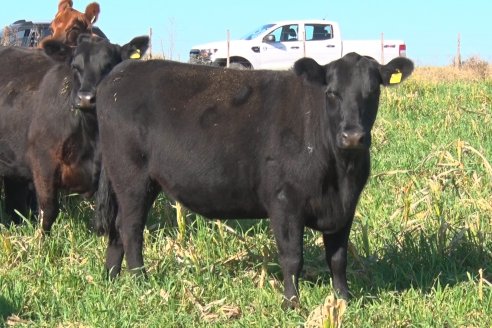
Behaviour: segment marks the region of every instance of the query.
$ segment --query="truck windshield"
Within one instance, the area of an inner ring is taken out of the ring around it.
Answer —
[[[243,40],[251,40],[255,38],[259,35],[263,33],[265,31],[269,29],[276,24],[266,24],[255,30],[251,33],[249,33],[241,38]]]

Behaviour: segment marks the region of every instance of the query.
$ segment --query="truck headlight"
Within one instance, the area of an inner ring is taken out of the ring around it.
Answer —
[[[216,49],[192,49],[190,52],[190,63],[197,64],[210,64],[212,63],[211,56],[218,50]]]

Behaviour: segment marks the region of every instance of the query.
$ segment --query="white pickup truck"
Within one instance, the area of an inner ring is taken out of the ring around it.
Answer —
[[[381,63],[386,63],[397,56],[406,56],[406,44],[401,40],[342,40],[338,22],[322,20],[296,20],[294,21],[283,21],[264,25],[239,40],[221,41],[193,46],[190,52],[190,63],[207,64],[240,68],[259,69],[290,69],[296,60],[303,57],[310,57],[316,60],[319,64],[323,65],[337,59],[350,52],[354,52],[372,57]]]

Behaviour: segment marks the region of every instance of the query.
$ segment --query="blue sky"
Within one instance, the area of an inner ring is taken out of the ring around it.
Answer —
[[[400,1],[312,0],[301,1],[289,0],[210,1],[145,0],[133,1],[99,0],[101,11],[97,24],[114,43],[124,44],[135,36],[146,34],[153,29],[152,48],[154,53],[164,53],[166,57],[181,61],[187,61],[190,48],[196,44],[226,39],[226,31],[230,30],[231,38],[238,38],[262,24],[279,20],[294,19],[324,19],[338,21],[341,27],[343,39],[379,39],[382,31],[386,39],[403,39],[407,45],[407,55],[419,66],[449,65],[456,53],[458,32],[461,34],[461,51],[463,60],[472,55],[477,55],[492,63],[492,29],[488,23],[492,18],[492,0],[447,1],[425,0]],[[19,1],[3,0],[0,13],[0,27],[19,19],[42,21],[51,21],[56,13],[58,0],[27,0]],[[73,0],[75,8],[82,12],[91,1],[80,0]]]

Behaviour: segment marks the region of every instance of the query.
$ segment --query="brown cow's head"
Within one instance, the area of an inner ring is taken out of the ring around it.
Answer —
[[[51,24],[52,35],[44,39],[41,43],[51,39],[60,41],[69,46],[76,46],[78,36],[83,33],[87,33],[91,34],[92,24],[95,23],[100,12],[100,7],[98,3],[94,2],[90,4],[86,7],[85,13],[82,13],[74,9],[72,0],[60,0],[58,7],[58,11],[54,19]]]

